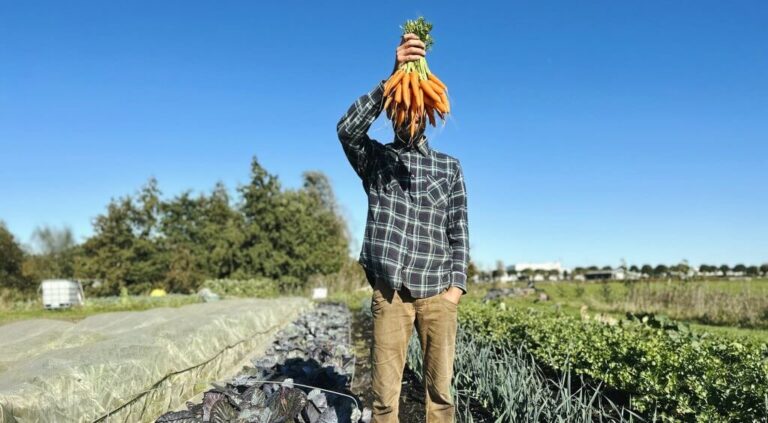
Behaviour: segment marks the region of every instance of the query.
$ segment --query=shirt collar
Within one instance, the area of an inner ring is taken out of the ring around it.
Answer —
[[[409,146],[405,143],[396,138],[394,142],[390,145],[397,151],[402,151],[400,150],[409,151],[415,149],[419,151],[424,157],[429,157],[429,149],[428,140],[426,136],[422,134],[420,139],[414,142],[415,145],[413,147]]]

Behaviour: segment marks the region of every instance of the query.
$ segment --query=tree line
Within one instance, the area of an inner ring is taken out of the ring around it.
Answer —
[[[349,236],[346,224],[340,213],[328,178],[322,172],[308,171],[303,174],[303,186],[298,189],[283,189],[277,177],[267,172],[254,156],[252,160],[249,183],[236,187],[237,198],[233,199],[224,185],[218,182],[210,192],[194,195],[188,190],[169,199],[163,198],[156,179],[152,177],[134,194],[111,200],[104,212],[93,219],[93,235],[80,244],[75,242],[70,230],[37,229],[32,237],[39,246],[38,251],[25,251],[0,221],[0,285],[24,292],[34,292],[41,280],[49,278],[72,278],[95,282],[88,285],[93,295],[116,295],[123,289],[133,294],[145,293],[154,288],[163,288],[170,292],[193,293],[208,278],[246,279],[263,277],[277,280],[284,291],[302,289],[311,276],[333,274],[349,263]]]
[[[664,278],[675,275],[687,275],[691,273],[697,276],[718,277],[732,276],[737,275],[741,276],[754,277],[768,276],[768,262],[761,265],[750,265],[738,264],[731,266],[726,264],[718,265],[701,264],[698,268],[690,266],[686,261],[673,265],[658,264],[654,266],[649,264],[612,267],[613,266],[589,266],[575,267],[571,270],[563,269],[562,273],[554,269],[526,269],[519,271],[505,267],[501,261],[497,261],[496,268],[492,270],[478,270],[474,263],[470,262],[470,279],[476,273],[479,280],[486,281],[498,279],[505,275],[512,276],[523,276],[528,278],[536,276],[553,277],[561,276],[566,279],[576,276],[583,275],[593,271],[607,271],[620,270],[627,271],[650,278]]]

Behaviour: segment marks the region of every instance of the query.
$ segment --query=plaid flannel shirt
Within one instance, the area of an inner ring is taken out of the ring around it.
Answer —
[[[386,280],[393,289],[408,288],[414,297],[421,298],[439,294],[449,286],[457,286],[466,294],[469,254],[466,193],[462,169],[457,159],[431,148],[425,136],[412,148],[401,142],[382,144],[368,137],[367,132],[383,109],[383,82],[358,99],[338,122],[337,132],[346,156],[361,180],[368,199],[368,212],[363,243],[358,261],[364,268],[371,284],[373,278]]]

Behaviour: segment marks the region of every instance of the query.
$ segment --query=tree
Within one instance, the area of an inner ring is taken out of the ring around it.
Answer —
[[[206,258],[210,252],[210,235],[217,237],[216,233],[212,231],[206,232],[207,221],[206,211],[207,199],[203,194],[193,199],[189,191],[185,191],[171,200],[160,203],[160,214],[158,222],[160,237],[160,253],[164,256],[162,261],[167,264],[163,277],[163,287],[170,292],[195,292],[208,274],[206,267]]]
[[[471,281],[474,280],[474,276],[478,274],[478,270],[475,264],[472,260],[470,260],[468,265],[467,272],[467,279]]]
[[[38,226],[34,231],[32,237],[34,245],[34,251],[27,255],[24,264],[24,272],[34,280],[40,280],[54,278],[73,278],[75,271],[74,267],[75,257],[78,251],[71,228],[66,227],[58,229],[47,226]]]
[[[631,265],[629,270],[632,272],[636,272],[634,273],[640,272],[640,269],[635,265]]]
[[[746,274],[749,276],[758,276],[759,274],[759,270],[757,266],[756,266],[753,265],[746,268]]]
[[[726,264],[724,264],[720,266],[720,271],[722,272],[723,276],[727,276],[728,272],[730,271],[730,267]]]
[[[244,199],[240,209],[244,217],[244,268],[247,274],[270,277],[276,279],[290,278],[290,288],[302,288],[310,275],[331,273],[340,270],[348,253],[348,239],[345,221],[336,212],[336,202],[326,176],[318,172],[305,172],[303,189],[282,192],[277,177],[269,174],[254,157],[251,166],[251,180],[249,184],[238,188]]]
[[[83,255],[76,262],[76,276],[81,278],[96,279],[103,283],[95,293],[117,295],[124,286],[131,293],[137,294],[148,291],[153,287],[162,285],[168,265],[168,256],[162,253],[162,243],[158,236],[158,228],[160,205],[160,193],[155,179],[151,177],[147,184],[140,189],[135,199],[130,196],[111,201],[105,213],[94,218],[94,235],[82,244]]]
[[[657,277],[666,277],[669,271],[669,269],[666,265],[660,264],[659,263],[654,270],[653,274]]]
[[[245,261],[242,246],[245,241],[244,230],[244,216],[232,208],[228,192],[223,183],[218,182],[209,196],[204,199],[203,213],[205,217],[205,224],[202,230],[202,235],[205,240],[208,253],[205,257],[204,270],[209,277],[216,278],[226,278],[238,276],[237,274],[242,272],[243,265]]]
[[[281,228],[282,224],[278,210],[285,203],[285,199],[281,194],[280,184],[276,176],[269,174],[259,163],[255,156],[251,163],[251,179],[249,183],[238,188],[243,200],[240,210],[244,218],[244,238],[243,249],[244,255],[243,272],[252,276],[281,277],[280,263],[286,262],[284,254],[274,248],[274,240]]]
[[[13,235],[7,228],[4,222],[0,220],[0,287],[29,291],[35,287],[25,276],[22,271],[22,266],[24,258],[24,252]]]
[[[736,264],[738,265],[734,266],[733,271],[738,273],[742,273],[742,274],[746,272],[746,266],[743,264]]]
[[[641,268],[641,273],[649,276],[653,275],[654,271],[652,266],[649,264],[643,264]]]
[[[767,263],[760,265],[760,270],[763,275],[768,275],[768,263]]]

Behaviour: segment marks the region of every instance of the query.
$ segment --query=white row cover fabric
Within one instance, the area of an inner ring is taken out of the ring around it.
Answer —
[[[264,351],[277,331],[314,305],[307,298],[283,297],[274,299],[231,299],[214,302],[187,305],[176,308],[165,307],[136,312],[113,312],[94,315],[77,322],[43,319],[21,321],[0,325],[0,422],[51,422],[72,421],[143,422],[152,421],[164,412],[178,407],[204,389],[211,382],[237,372],[244,359]]]

